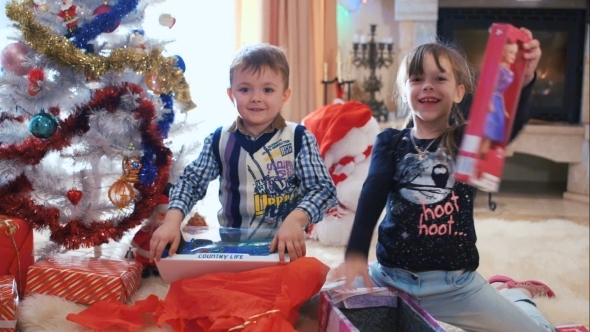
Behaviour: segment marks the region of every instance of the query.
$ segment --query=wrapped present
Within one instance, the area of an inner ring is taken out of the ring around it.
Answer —
[[[16,280],[18,293],[22,296],[26,285],[27,268],[34,263],[33,248],[33,233],[31,228],[27,222],[21,219],[0,215],[0,276],[7,275],[13,275]]]
[[[50,258],[37,262],[29,267],[27,281],[26,296],[34,293],[57,296],[72,302],[83,304],[92,304],[98,301],[118,301],[122,303],[127,302],[132,294],[138,288],[141,276],[142,264],[132,260],[122,260],[78,257],[74,256],[60,256],[58,257]]]
[[[11,332],[16,331],[16,311],[18,304],[19,297],[18,297],[16,281],[14,276],[0,276],[0,331],[5,332]]]
[[[392,327],[396,327],[395,331],[431,331],[442,332],[446,330],[431,316],[404,292],[387,288],[376,287],[372,289],[365,288],[324,290],[320,294],[320,312],[318,321],[319,327],[319,332],[327,332],[392,331]]]

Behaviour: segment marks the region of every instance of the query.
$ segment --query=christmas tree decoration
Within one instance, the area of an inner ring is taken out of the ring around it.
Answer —
[[[176,21],[176,19],[175,18],[171,16],[171,14],[164,13],[159,16],[159,24],[162,26],[167,27],[170,29],[175,25]]]
[[[186,69],[186,66],[184,61],[179,55],[175,55],[176,59],[177,57],[176,67],[180,68],[182,71],[184,73]]]
[[[164,56],[165,49],[155,40],[148,51],[133,47],[131,26],[141,31],[145,8],[162,0],[135,0],[86,0],[32,1],[8,0],[6,14],[18,31],[13,38],[19,42],[8,48],[3,59],[7,75],[0,75],[0,107],[3,111],[0,120],[0,161],[0,214],[18,216],[34,229],[50,231],[51,246],[36,249],[39,255],[44,258],[61,251],[96,246],[121,239],[125,233],[139,225],[153,213],[157,197],[166,185],[180,175],[183,167],[172,167],[173,161],[182,165],[194,158],[199,142],[184,143],[176,137],[197,124],[175,115],[194,108],[189,88],[176,56]],[[69,38],[64,37],[67,21],[58,17],[57,13],[75,6],[75,26]],[[156,75],[147,80],[159,84],[159,93],[149,90],[144,78],[150,74]],[[105,33],[112,24],[121,21],[115,33]],[[95,45],[96,52],[88,53],[85,45]],[[47,11],[38,10],[40,4],[47,7]],[[28,110],[41,110],[38,114]]]
[[[139,173],[141,168],[141,164],[139,159],[134,157],[126,157],[123,159],[122,166],[126,182],[134,183],[139,182]]]
[[[112,8],[112,7],[108,5],[108,1],[104,1],[104,3],[93,11],[93,14],[97,16],[105,14],[111,12]],[[102,32],[110,33],[114,31],[119,27],[120,21],[114,21],[112,24],[108,25],[108,27]]]
[[[79,203],[83,196],[83,193],[75,188],[73,188],[67,192],[67,197],[70,202],[74,205],[76,205]]]
[[[58,122],[54,116],[50,114],[45,112],[43,108],[39,113],[32,117],[29,123],[29,129],[34,136],[43,139],[47,139],[53,135],[56,130],[58,126]]]
[[[108,197],[113,204],[119,209],[122,209],[131,203],[131,202],[135,196],[135,192],[133,186],[130,185],[124,177],[122,177],[114,183],[110,188],[108,192]]]
[[[0,63],[2,67],[8,72],[14,75],[18,76],[22,76],[28,73],[28,69],[22,65],[26,59],[26,56],[30,49],[25,44],[21,43],[11,43],[6,46],[3,50],[0,56]]]
[[[150,90],[155,94],[159,94],[162,92],[161,87],[161,81],[159,77],[155,74],[149,74],[145,76],[144,82],[149,90]]]
[[[34,68],[29,71],[28,76],[28,88],[27,90],[30,96],[36,96],[40,90],[40,84],[44,79],[44,73],[42,69],[36,68]]]

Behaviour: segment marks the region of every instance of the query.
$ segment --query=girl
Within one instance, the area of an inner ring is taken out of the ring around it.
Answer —
[[[545,285],[537,281],[517,282],[505,276],[496,276],[487,281],[475,271],[479,264],[473,215],[473,205],[476,188],[454,180],[454,161],[463,133],[465,122],[457,105],[472,88],[471,74],[465,58],[452,48],[436,43],[420,45],[402,60],[397,80],[397,90],[401,105],[410,109],[411,118],[407,128],[402,130],[387,129],[380,133],[373,148],[369,173],[361,192],[356,216],[343,263],[338,270],[346,279],[345,287],[361,286],[362,282],[367,286],[394,287],[410,294],[436,319],[470,331],[554,331],[550,325],[537,309],[531,299],[536,296],[554,296],[553,292]],[[514,128],[517,132],[526,121],[526,111],[537,64],[541,54],[538,39],[523,44],[527,62],[522,93],[516,116]],[[379,227],[376,255],[378,262],[371,263],[367,269],[369,248],[374,228],[385,206],[386,214]],[[530,31],[523,29],[530,36]]]

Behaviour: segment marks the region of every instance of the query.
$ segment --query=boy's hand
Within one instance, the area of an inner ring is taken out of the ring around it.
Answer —
[[[167,212],[166,217],[161,226],[156,229],[152,235],[150,242],[150,262],[159,261],[166,246],[171,242],[171,246],[169,250],[169,256],[171,257],[175,254],[180,242],[180,225],[183,219],[183,214],[178,210],[171,210]]]
[[[523,44],[522,46],[525,51],[523,55],[524,59],[527,61],[524,73],[524,77],[523,86],[527,85],[533,80],[535,71],[537,67],[542,54],[540,46],[540,42],[536,39],[534,39],[531,31],[525,28],[519,28],[531,38],[533,38],[528,42]]]
[[[308,217],[303,211],[295,209],[297,210],[292,211],[283,222],[273,240],[270,247],[270,252],[274,252],[277,248],[278,250],[280,262],[284,262],[284,254],[286,249],[289,255],[291,262],[306,255],[306,248],[303,229],[308,223]]]

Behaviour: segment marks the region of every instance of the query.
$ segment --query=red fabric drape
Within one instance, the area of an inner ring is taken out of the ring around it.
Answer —
[[[138,301],[132,306],[126,306],[118,303],[100,302],[77,314],[69,314],[66,319],[94,329],[103,329],[111,327],[119,327],[132,331],[153,320],[160,326],[167,323],[177,331],[294,331],[293,325],[298,319],[298,311],[301,305],[319,291],[324,283],[329,267],[315,258],[303,257],[291,263],[237,273],[216,273],[194,278],[180,280],[172,283],[166,298],[160,301],[153,295],[142,301]]]

